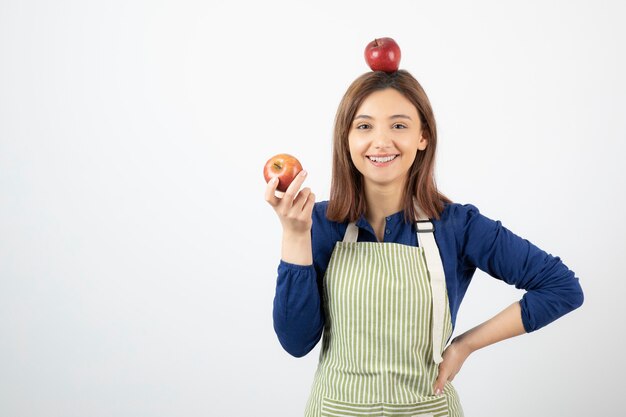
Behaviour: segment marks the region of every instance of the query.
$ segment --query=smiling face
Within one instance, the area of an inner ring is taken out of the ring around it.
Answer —
[[[362,175],[366,187],[390,187],[401,192],[418,150],[424,150],[427,145],[427,141],[423,134],[419,115],[416,108],[405,96],[392,87],[374,92],[366,97],[358,109],[349,130],[348,139],[350,153],[352,161]]]

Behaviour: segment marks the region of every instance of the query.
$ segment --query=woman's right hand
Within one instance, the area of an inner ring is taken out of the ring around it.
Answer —
[[[281,197],[276,195],[278,183],[277,177],[268,182],[265,193],[265,200],[272,206],[279,218],[285,234],[292,235],[300,235],[309,234],[312,226],[312,211],[315,200],[315,196],[308,187],[299,190],[306,177],[307,173],[303,169],[294,179],[285,192]]]
[[[279,218],[283,229],[283,233],[281,257],[283,261],[300,265],[312,265],[312,245],[311,240],[312,212],[315,201],[315,196],[308,187],[299,190],[307,175],[306,171],[301,171],[295,178],[281,197],[276,195],[278,183],[276,179],[268,183],[265,193],[265,199],[272,206]]]

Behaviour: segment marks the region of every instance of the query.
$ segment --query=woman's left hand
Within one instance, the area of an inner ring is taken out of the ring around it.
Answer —
[[[471,349],[470,349],[456,338],[455,338],[445,350],[442,356],[443,360],[439,365],[438,371],[438,375],[433,388],[434,395],[442,394],[444,386],[448,381],[452,381],[461,368],[464,362],[471,353]]]

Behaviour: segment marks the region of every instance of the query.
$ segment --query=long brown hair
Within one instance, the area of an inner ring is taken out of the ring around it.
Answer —
[[[348,140],[348,134],[357,110],[362,103],[371,93],[388,88],[396,89],[415,105],[419,114],[424,136],[428,141],[426,149],[418,152],[414,162],[409,170],[404,192],[404,214],[406,221],[412,221],[417,218],[414,203],[415,198],[426,217],[439,219],[445,203],[452,203],[450,199],[437,190],[434,175],[435,157],[437,141],[436,123],[430,102],[425,92],[417,80],[407,70],[399,70],[391,74],[380,71],[367,72],[356,79],[350,86],[343,97],[336,112],[333,140],[333,161],[330,198],[326,215],[328,219],[339,222],[354,221],[366,213],[366,202],[364,192],[362,175],[353,164],[350,155]]]

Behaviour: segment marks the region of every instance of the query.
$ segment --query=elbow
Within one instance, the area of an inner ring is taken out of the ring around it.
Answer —
[[[570,270],[557,256],[554,260],[553,271],[559,271],[547,283],[546,290],[552,293],[556,302],[561,305],[560,309],[562,310],[561,314],[566,314],[581,307],[584,302],[584,294],[579,279],[572,270]]]
[[[575,276],[573,272],[570,272],[570,279],[564,282],[559,292],[564,305],[568,308],[568,312],[578,309],[584,302],[584,295],[579,279]]]
[[[314,347],[316,343],[304,344],[293,344],[289,345],[281,341],[281,345],[283,346],[284,350],[292,356],[296,358],[300,358],[306,356]]]
[[[577,278],[569,280],[567,283],[562,283],[558,287],[537,289],[527,292],[522,299],[521,303],[522,311],[522,318],[525,331],[529,333],[537,330],[580,307],[584,302],[584,294]]]
[[[300,358],[306,356],[315,346],[320,339],[322,331],[320,330],[312,334],[310,338],[306,338],[301,335],[296,336],[292,334],[290,338],[284,334],[282,334],[275,328],[276,333],[280,343],[283,348],[287,353],[296,358]]]
[[[305,356],[305,355],[310,352],[306,350],[289,350],[285,349],[290,355],[296,358],[300,358]]]
[[[558,317],[568,314],[582,306],[584,302],[584,293],[577,278],[570,281],[568,286],[560,290],[560,297],[561,311],[557,313]]]
[[[561,288],[555,292],[555,297],[558,297],[558,302],[556,303],[561,305],[558,309],[557,316],[561,316],[569,313],[581,307],[584,302],[584,293],[577,279],[573,279],[568,284],[568,285]]]
[[[572,290],[571,301],[572,310],[574,310],[582,306],[584,302],[584,293],[577,279],[576,284]]]

